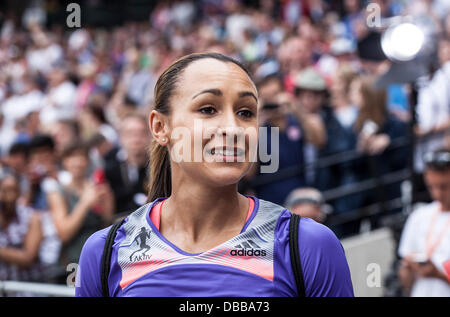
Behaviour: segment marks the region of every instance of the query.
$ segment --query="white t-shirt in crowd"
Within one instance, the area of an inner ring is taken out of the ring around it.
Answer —
[[[37,72],[47,73],[51,70],[53,66],[60,61],[63,57],[63,49],[57,44],[52,44],[44,48],[33,49],[28,52],[26,57],[29,68],[32,72],[39,71]]]
[[[440,211],[440,204],[437,202],[433,202],[417,209],[409,216],[402,233],[398,253],[403,258],[415,254],[426,254],[426,239],[431,226],[433,226],[433,231],[430,238],[433,244],[442,233],[446,226],[450,218],[450,211]],[[418,278],[414,284],[411,293],[411,297],[429,297],[433,296],[446,297],[450,297],[450,285],[441,279],[435,278]],[[450,229],[448,229],[437,247],[431,256],[431,262],[441,271],[445,273],[443,265],[446,261],[450,260]],[[435,222],[432,225],[432,219],[437,212],[439,212]]]
[[[434,75],[430,82],[419,90],[418,95],[418,101],[416,109],[418,125],[423,131],[428,131],[449,121],[450,119],[450,61],[444,64]],[[420,172],[424,170],[423,155],[429,151],[434,151],[443,146],[443,142],[444,138],[442,134],[438,134],[433,137],[429,137],[424,140],[418,140],[415,156],[415,171]]]
[[[14,127],[14,124],[9,122],[4,122],[0,127],[0,155],[6,155],[17,136],[17,132]]]
[[[41,123],[45,125],[53,123],[61,119],[69,119],[74,117],[76,113],[75,105],[74,101],[76,96],[76,87],[73,83],[69,81],[65,81],[56,87],[51,89],[47,97],[43,99],[43,104],[42,109],[40,113],[40,119]]]
[[[22,95],[14,95],[7,99],[3,104],[2,108],[2,112],[4,116],[6,121],[15,124],[18,120],[23,118],[31,112],[40,110],[44,95],[40,90],[36,89]]]
[[[59,259],[62,243],[58,235],[50,210],[40,211],[41,217],[41,221],[43,236],[43,240],[41,243],[39,254],[40,261],[45,265],[53,265],[57,263]],[[58,181],[50,177],[45,177],[42,181],[41,185],[43,191],[47,194],[52,192],[61,190],[60,180],[63,174],[60,171],[58,174]]]

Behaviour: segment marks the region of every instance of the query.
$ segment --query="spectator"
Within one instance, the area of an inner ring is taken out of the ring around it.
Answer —
[[[115,160],[105,166],[105,171],[106,177],[114,193],[115,201],[115,213],[125,213],[134,210],[146,201],[146,194],[147,174],[148,146],[151,138],[145,117],[135,114],[130,114],[122,120],[119,133],[122,147],[116,156]]]
[[[71,174],[71,182],[63,186],[57,191],[53,191],[48,194],[48,198],[50,210],[55,226],[62,243],[62,248],[60,258],[60,264],[64,267],[70,263],[77,263],[82,247],[89,236],[93,233],[110,224],[114,206],[113,207],[114,199],[111,189],[107,183],[95,183],[88,178],[87,168],[89,167],[88,148],[82,144],[76,142],[65,148],[61,157],[64,168]]]
[[[285,75],[284,76],[283,84],[288,92],[292,93],[294,92],[296,80],[300,72],[308,67],[312,65],[312,60],[311,43],[307,40],[298,36],[294,36],[286,39],[281,45],[278,52],[278,58],[280,62],[281,70]]]
[[[67,79],[67,70],[62,66],[58,66],[49,72],[48,78],[49,88],[47,95],[44,99],[42,109],[40,113],[40,123],[47,124],[53,123],[61,119],[67,119],[72,117],[76,114],[75,104],[76,86]]]
[[[84,108],[88,103],[89,98],[96,89],[96,77],[98,69],[98,66],[96,62],[90,62],[79,65],[78,70],[79,79],[81,80],[77,88],[75,105],[77,109],[77,112]]]
[[[398,251],[402,261],[399,271],[399,277],[404,289],[408,295],[413,297],[422,296],[429,296],[450,297],[450,281],[446,275],[444,265],[448,265],[450,244],[450,150],[442,149],[434,152],[428,152],[424,159],[425,165],[424,178],[433,199],[432,202],[416,209],[408,218],[403,231]]]
[[[295,84],[295,91],[296,105],[293,111],[295,115],[301,122],[304,127],[309,127],[308,131],[314,131],[307,140],[308,141],[304,146],[306,164],[311,164],[317,159],[319,149],[326,144],[328,135],[327,126],[328,121],[322,119],[327,93],[326,84],[323,78],[317,71],[312,68],[307,68],[298,74]],[[308,174],[309,184],[314,185],[316,176],[314,169],[308,169]]]
[[[354,151],[356,147],[356,134],[354,130],[354,126],[358,113],[358,108],[350,101],[350,83],[359,76],[346,66],[341,66],[338,69],[332,82],[331,89],[330,107],[323,107],[322,114],[322,118],[325,123],[327,134],[326,144],[318,150],[318,159],[346,152]],[[320,167],[317,170],[317,176],[316,183],[319,190],[323,191],[351,184],[357,182],[357,176],[355,172],[354,162],[347,160],[330,166]],[[336,199],[332,203],[335,214],[340,214],[357,209],[361,206],[361,195],[356,194],[352,195],[347,195]]]
[[[79,121],[74,118],[72,119],[63,119],[59,120],[50,126],[48,129],[49,134],[51,135],[55,143],[55,150],[58,158],[60,157],[65,147],[81,138],[80,127]]]
[[[114,163],[117,154],[120,149],[118,145],[112,143],[100,132],[93,135],[89,141],[89,146],[93,151],[93,160],[97,161],[96,166],[100,166],[103,167]]]
[[[296,79],[295,86],[295,103],[292,108],[293,113],[305,129],[306,134],[305,136],[308,143],[317,147],[322,147],[326,141],[326,133],[324,124],[320,117],[320,112],[325,102],[326,94],[326,86],[325,82],[318,72],[311,68],[309,68],[301,72],[300,72]]]
[[[0,182],[0,280],[12,280],[29,281],[38,278],[38,257],[39,249],[42,238],[41,224],[39,215],[30,208],[25,206],[19,202],[20,194],[19,180],[12,174],[2,175]]]
[[[357,117],[358,111],[355,105],[351,103],[349,94],[350,90],[350,85],[354,79],[358,78],[358,74],[354,72],[351,68],[344,65],[338,68],[332,83],[331,90],[331,104],[335,117],[341,126],[345,128],[349,128],[352,127]],[[345,149],[341,149],[342,152]]]
[[[89,139],[94,133],[98,131],[107,138],[110,143],[114,144],[118,144],[118,136],[116,132],[112,126],[108,122],[105,116],[103,108],[101,106],[94,104],[88,104],[80,113],[79,119],[83,133],[84,139]]]
[[[343,24],[345,25],[345,36],[353,40],[358,37],[357,24],[364,20],[364,14],[361,9],[361,2],[357,0],[345,0],[344,2],[345,12],[346,14],[343,20]]]
[[[386,105],[386,90],[375,88],[375,82],[373,77],[368,76],[354,79],[350,86],[350,98],[353,104],[357,106],[359,110],[358,116],[354,124],[354,130],[357,135],[356,149],[365,155],[359,159],[354,161],[353,167],[358,181],[361,181],[395,172],[405,168],[405,158],[409,157],[409,153],[408,148],[400,146],[390,147],[392,141],[399,141],[407,136],[407,130],[405,122],[398,119],[392,114],[388,112]],[[383,186],[379,185],[374,190],[361,192],[361,206],[366,206],[376,202],[383,203],[401,195],[400,186],[400,181]],[[372,219],[372,225],[378,226],[379,216]]]
[[[16,175],[19,180],[20,188],[20,193],[25,193],[28,188],[28,180],[26,176],[26,172],[28,157],[28,145],[25,143],[14,143],[9,150],[8,156],[5,159],[5,165]]]
[[[267,128],[267,138],[262,142],[266,142],[268,151],[272,152],[278,144],[279,159],[278,171],[268,176],[272,177],[276,177],[277,173],[287,168],[298,167],[302,167],[304,163],[303,153],[304,133],[302,128],[295,117],[288,113],[291,106],[285,103],[279,103],[278,100],[283,89],[281,79],[276,76],[269,76],[264,79],[258,84],[259,94],[262,106],[260,120],[263,127]],[[277,203],[282,204],[289,192],[296,188],[304,186],[306,183],[304,175],[294,175],[291,177],[259,186],[255,186],[254,190],[260,198]],[[272,144],[272,134],[271,127],[279,128],[279,134],[278,143]],[[260,164],[267,164],[265,162]]]
[[[8,152],[9,147],[13,144],[16,138],[17,134],[13,125],[5,119],[5,115],[1,111],[0,113],[0,152],[3,156],[4,155]]]
[[[47,135],[38,135],[31,140],[29,146],[29,158],[26,175],[29,181],[29,188],[26,194],[25,200],[25,204],[39,212],[41,216],[43,237],[40,252],[40,261],[45,265],[51,266],[56,264],[60,250],[60,242],[53,222],[49,213],[48,194],[60,189],[60,180],[64,178],[57,166],[55,151],[55,146],[52,138]]]
[[[293,213],[295,213],[303,217],[307,217],[312,219],[320,223],[324,223],[326,216],[330,211],[330,207],[325,204],[322,194],[317,190],[313,188],[301,188],[293,191],[289,194],[284,205],[287,208]]]
[[[47,195],[49,192],[57,190],[60,187],[59,182],[63,177],[57,165],[57,160],[54,141],[49,135],[39,135],[32,139],[29,145],[29,162],[27,170],[28,178],[30,182],[30,189],[27,200],[29,205],[36,209],[45,211],[48,210]]]
[[[16,123],[21,120],[26,119],[29,114],[40,110],[44,95],[39,88],[37,79],[30,76],[24,76],[17,79],[15,91],[16,93],[6,100],[3,106],[2,112],[4,113],[6,121],[10,123]]]
[[[16,125],[17,135],[14,142],[24,142],[28,143],[34,136],[40,134],[40,130],[39,125],[40,125],[39,112],[37,111],[31,111],[24,117],[16,121]]]
[[[418,93],[418,102],[416,108],[418,125],[416,129],[418,136],[422,136],[431,133],[436,133],[433,137],[429,137],[418,143],[416,154],[415,167],[417,172],[421,174],[423,167],[422,156],[428,151],[432,151],[444,146],[444,137],[441,132],[446,132],[450,135],[448,131],[450,127],[450,38],[444,38],[439,41],[438,52],[439,62],[441,67],[436,71],[428,84],[420,89]]]
[[[156,82],[151,73],[143,62],[141,58],[139,50],[135,48],[130,48],[127,52],[128,63],[125,68],[123,77],[124,83],[128,88],[126,92],[126,96],[134,103],[138,106],[142,106],[148,103],[151,95],[152,88]]]
[[[63,59],[63,52],[61,47],[56,43],[52,43],[47,34],[42,30],[38,24],[35,24],[30,27],[30,34],[32,38],[34,46],[30,48],[26,57],[30,70],[32,73],[38,72],[44,74],[51,72],[51,68]]]

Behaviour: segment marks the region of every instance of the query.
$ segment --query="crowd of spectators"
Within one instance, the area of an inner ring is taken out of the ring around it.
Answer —
[[[400,83],[378,88],[375,80],[389,68],[390,61],[361,55],[362,44],[374,34],[367,26],[367,2],[355,0],[334,1],[320,0],[301,1],[291,0],[272,1],[205,0],[201,1],[159,1],[146,21],[126,23],[110,28],[84,26],[74,29],[45,24],[45,9],[31,11],[21,17],[5,12],[0,13],[0,210],[0,279],[24,279],[65,282],[67,263],[77,262],[82,245],[89,235],[127,214],[146,202],[148,175],[148,146],[151,140],[146,117],[152,108],[153,88],[160,73],[174,60],[192,52],[215,51],[238,59],[248,67],[258,88],[261,106],[260,126],[279,127],[279,170],[266,176],[256,168],[240,183],[240,191],[280,204],[294,206],[301,188],[308,188],[300,196],[312,194],[323,206],[325,198],[320,194],[405,168],[409,154],[406,148],[389,148],[395,140],[410,137],[408,128],[411,122],[409,86]],[[450,7],[446,1],[424,1],[376,0],[382,18],[403,14],[421,14],[433,22],[439,36],[439,65],[418,91],[416,135],[422,135],[434,131],[444,131],[450,127]],[[329,201],[326,210],[311,211],[320,222],[330,214],[344,214],[380,200],[379,192],[372,189],[336,197]],[[358,157],[327,166],[315,166],[321,159],[346,152],[359,153]],[[384,187],[384,200],[400,197],[400,182]],[[340,237],[358,233],[358,224],[333,229]],[[419,150],[441,147],[447,140],[442,135],[437,139],[427,141]],[[301,172],[278,177],[293,167]],[[271,138],[269,132],[266,139],[270,149]]]

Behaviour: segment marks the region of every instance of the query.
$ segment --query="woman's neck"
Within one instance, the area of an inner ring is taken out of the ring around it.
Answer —
[[[224,187],[212,187],[197,183],[189,184],[185,184],[178,182],[176,187],[172,187],[172,194],[163,205],[161,216],[161,232],[180,232],[186,239],[190,241],[190,245],[198,243],[203,246],[205,241],[223,238],[224,242],[241,231],[246,218],[249,205],[247,198],[237,192],[237,184]]]
[[[72,180],[70,184],[70,186],[73,190],[78,191],[82,191],[84,187],[86,181],[85,177],[75,177],[77,178],[72,178]]]

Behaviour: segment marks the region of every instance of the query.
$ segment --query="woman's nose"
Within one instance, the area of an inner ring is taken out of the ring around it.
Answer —
[[[225,112],[223,116],[219,125],[218,134],[222,136],[222,137],[229,138],[239,139],[240,137],[243,133],[243,129],[239,124],[237,119],[236,116],[233,111],[227,111],[229,112]]]
[[[240,127],[237,115],[233,110],[229,110],[224,112],[219,125],[222,129],[222,130],[229,131],[234,131],[238,129]]]

